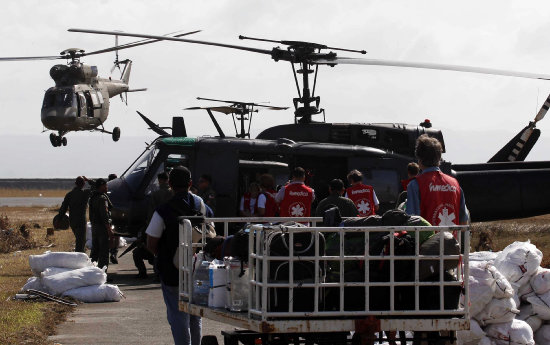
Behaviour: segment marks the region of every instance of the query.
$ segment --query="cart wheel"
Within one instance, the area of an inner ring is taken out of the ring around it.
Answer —
[[[218,342],[217,337],[212,335],[206,335],[208,336],[203,336],[201,340],[201,345],[219,345]]]

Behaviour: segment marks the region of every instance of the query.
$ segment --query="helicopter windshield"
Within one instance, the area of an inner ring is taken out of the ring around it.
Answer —
[[[155,158],[159,151],[157,148],[149,147],[141,154],[138,158],[125,172],[122,176],[125,180],[129,187],[133,190],[137,190],[145,174],[148,170]]]
[[[76,95],[73,90],[69,89],[62,89],[58,90],[48,90],[44,97],[43,108],[49,108],[62,106],[63,107],[76,107],[77,103]]]

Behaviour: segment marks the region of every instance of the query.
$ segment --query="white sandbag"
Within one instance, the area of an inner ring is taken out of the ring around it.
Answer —
[[[89,222],[87,222],[86,227],[86,241],[85,246],[90,249],[92,249],[92,232],[91,223]]]
[[[470,276],[469,279],[470,314],[473,315],[479,314],[485,307],[493,298],[494,294],[494,285],[490,279],[476,279],[476,277]],[[464,295],[461,295],[461,306],[464,307]]]
[[[543,294],[550,291],[550,269],[538,267],[537,271],[533,275],[530,280],[530,284],[533,290],[537,294]]]
[[[535,294],[532,287],[531,286],[530,282],[526,282],[528,283],[524,284],[518,289],[517,294],[521,301],[526,302],[528,297],[534,296]]]
[[[526,283],[537,270],[542,260],[542,252],[529,242],[520,242],[516,241],[506,247],[503,251],[499,252],[495,260],[494,264],[499,271],[507,278],[510,283],[515,283],[520,286]]]
[[[486,336],[484,336],[477,344],[472,343],[467,345],[495,345],[495,342],[491,339]]]
[[[32,289],[45,292],[48,293],[48,291],[46,287],[42,284],[41,279],[42,278],[38,277],[32,276],[34,277],[30,277],[22,288],[21,291],[25,291],[29,289]]]
[[[550,326],[549,324],[545,324],[540,327],[538,331],[534,334],[534,339],[537,345],[545,345],[550,344]]]
[[[534,334],[541,326],[543,321],[540,317],[533,312],[532,306],[531,304],[527,304],[520,307],[520,312],[516,317],[516,319],[522,320],[526,322],[531,328]]]
[[[49,290],[52,294],[59,295],[68,290],[80,287],[94,285],[100,285],[106,283],[106,274],[104,270],[93,266],[91,266],[64,272],[42,278],[42,282]]]
[[[536,313],[541,319],[546,320],[550,320],[550,292],[539,295],[534,295],[527,298],[527,301],[531,304],[533,309],[533,313]]]
[[[492,284],[491,285],[494,291],[494,298],[511,298],[514,294],[514,290],[512,286],[508,281],[503,274],[501,274],[495,266],[488,262],[479,261],[470,263],[470,276],[476,277],[476,280],[484,279],[488,280],[488,284]]]
[[[119,237],[119,241],[118,248],[121,248],[126,246],[127,244],[127,243],[124,237]]]
[[[474,319],[479,322],[480,326],[485,326],[489,324],[501,323],[505,323],[513,320],[518,313],[519,315],[519,311],[516,307],[516,304],[513,298],[498,299],[494,298],[487,305],[480,313],[474,316]]]
[[[478,344],[479,342],[486,334],[475,320],[471,319],[470,322],[470,330],[465,330],[457,331],[457,337],[458,345]]]
[[[533,333],[529,325],[524,321],[515,319],[515,320],[506,323],[494,324],[488,326],[485,330],[488,336],[491,337],[496,345],[508,345],[512,344],[517,345],[535,345],[535,342],[533,338]]]
[[[72,289],[68,290],[63,293],[63,296],[67,296],[87,303],[110,302],[117,302],[121,300],[122,294],[118,287],[119,286],[108,284],[97,285],[85,286]]]
[[[480,252],[474,252],[469,254],[469,260],[470,262],[475,261],[485,261],[491,263],[493,263],[497,256],[498,252],[482,251],[478,251]]]
[[[91,266],[91,262],[87,254],[78,252],[53,252],[47,251],[46,253],[39,255],[29,255],[29,264],[34,274],[37,275],[49,267],[60,267],[76,269]]]
[[[58,267],[48,267],[43,271],[41,272],[40,277],[42,278],[60,273],[66,272],[74,269],[70,268]]]

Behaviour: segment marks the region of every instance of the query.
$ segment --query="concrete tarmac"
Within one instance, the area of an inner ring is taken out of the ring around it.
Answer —
[[[117,285],[125,296],[120,302],[80,304],[73,313],[69,315],[67,321],[58,326],[57,334],[48,338],[56,344],[68,345],[70,344],[81,345],[113,344],[152,345],[173,344],[170,327],[166,318],[166,310],[159,283],[153,283],[153,274],[151,266],[147,263],[149,278],[143,280],[135,278],[137,271],[134,265],[131,251],[119,259],[119,264],[115,265],[111,264],[108,271],[114,280],[111,284]],[[233,327],[209,320],[203,318],[203,335],[216,335],[220,345],[224,343],[220,331],[233,329]],[[120,253],[125,249],[121,248]]]

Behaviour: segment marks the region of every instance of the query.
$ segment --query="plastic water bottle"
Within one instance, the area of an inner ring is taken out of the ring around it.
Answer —
[[[203,305],[207,306],[210,287],[209,280],[209,266],[211,264],[207,261],[202,261],[201,265],[196,269],[193,275],[193,286],[192,301],[194,304]]]
[[[226,308],[235,312],[242,312],[248,310],[248,294],[249,292],[248,271],[246,263],[241,268],[241,261],[232,257],[225,257],[224,262],[227,273],[227,287]],[[241,272],[243,268],[245,272]]]

